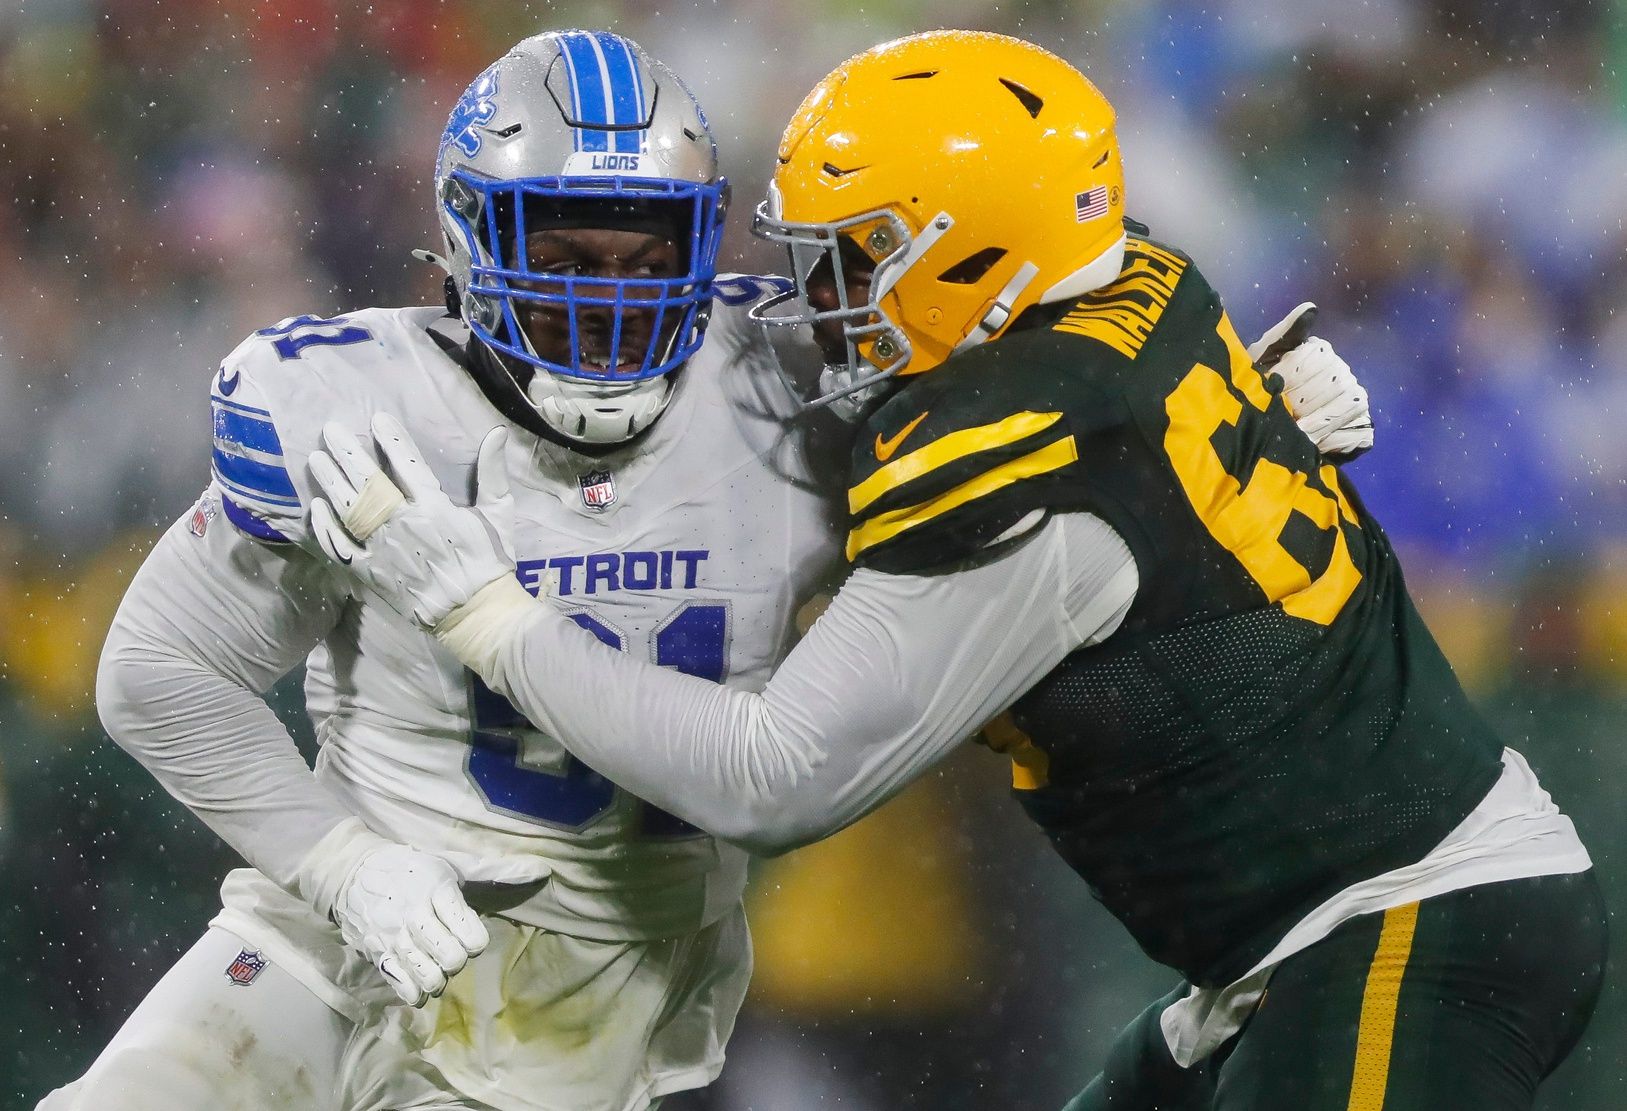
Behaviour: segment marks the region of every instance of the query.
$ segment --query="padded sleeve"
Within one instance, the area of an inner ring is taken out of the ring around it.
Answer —
[[[292,477],[279,422],[289,420],[288,404],[277,405],[272,381],[276,369],[259,365],[267,356],[253,336],[225,359],[211,383],[212,439],[211,474],[224,516],[238,532],[266,544],[298,543],[306,535],[305,510]]]
[[[97,678],[97,707],[108,734],[135,758],[173,795],[249,862],[278,883],[290,884],[303,857],[329,829],[351,816],[339,800],[318,783],[287,732],[260,695],[301,660],[336,622],[347,599],[326,565],[296,547],[268,547],[210,519],[201,507],[166,531],[137,574],[121,604],[103,650]]]
[[[857,570],[760,694],[732,689],[655,666],[607,647],[546,604],[539,604],[482,677],[589,766],[630,791],[709,832],[754,851],[773,854],[827,836],[882,804],[999,713],[1075,648],[1104,639],[1121,623],[1138,587],[1135,566],[1127,547],[1105,523],[1086,514],[1059,515],[998,557],[952,574],[913,576]]]

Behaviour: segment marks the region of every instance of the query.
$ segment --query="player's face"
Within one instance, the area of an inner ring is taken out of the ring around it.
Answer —
[[[620,279],[665,279],[679,275],[682,255],[674,238],[643,230],[595,228],[537,230],[526,237],[529,266],[535,272],[561,277]],[[655,308],[623,307],[620,342],[615,353],[616,367],[610,367],[617,309],[609,305],[580,305],[576,311],[580,366],[588,371],[636,372],[651,344],[657,322]],[[570,311],[562,306],[521,301],[514,306],[518,320],[540,358],[568,366],[572,364]],[[577,291],[593,297],[615,299],[616,287],[607,283],[602,288],[580,283]],[[668,312],[663,331],[677,327],[676,314]]]
[[[869,301],[872,278],[876,264],[857,244],[844,237],[841,241],[840,251],[847,306],[862,306]],[[835,266],[827,254],[805,278],[805,289],[810,306],[818,312],[829,312],[842,307],[835,275]],[[813,332],[825,362],[833,366],[847,363],[847,348],[841,320],[827,319],[813,323]]]

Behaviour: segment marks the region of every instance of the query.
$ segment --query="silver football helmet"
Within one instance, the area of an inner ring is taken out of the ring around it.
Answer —
[[[667,406],[673,374],[700,346],[710,310],[728,184],[718,175],[715,145],[700,107],[678,77],[628,39],[604,31],[559,31],[526,38],[474,80],[453,109],[440,145],[435,177],[437,208],[448,251],[445,261],[464,321],[508,372],[548,427],[572,442],[618,444],[648,427]],[[680,250],[678,272],[670,277],[609,277],[540,271],[531,266],[526,235],[547,227],[595,228],[606,214],[632,215],[670,229]],[[568,332],[568,355],[539,349],[520,319],[539,310],[554,314]]]

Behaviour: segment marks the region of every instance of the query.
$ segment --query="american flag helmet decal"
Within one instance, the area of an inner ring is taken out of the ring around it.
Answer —
[[[1081,222],[1097,219],[1107,214],[1109,207],[1109,190],[1107,185],[1100,185],[1076,194],[1076,221]]]

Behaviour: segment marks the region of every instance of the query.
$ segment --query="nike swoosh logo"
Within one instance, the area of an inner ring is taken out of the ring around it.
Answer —
[[[241,374],[240,370],[235,371],[229,380],[226,375],[225,367],[221,367],[219,375],[218,390],[222,395],[229,396],[234,393],[240,382]]]
[[[894,437],[884,440],[878,432],[875,442],[875,457],[880,462],[887,462],[893,456],[900,445],[910,434],[926,417],[929,413],[923,412],[907,424]]]

